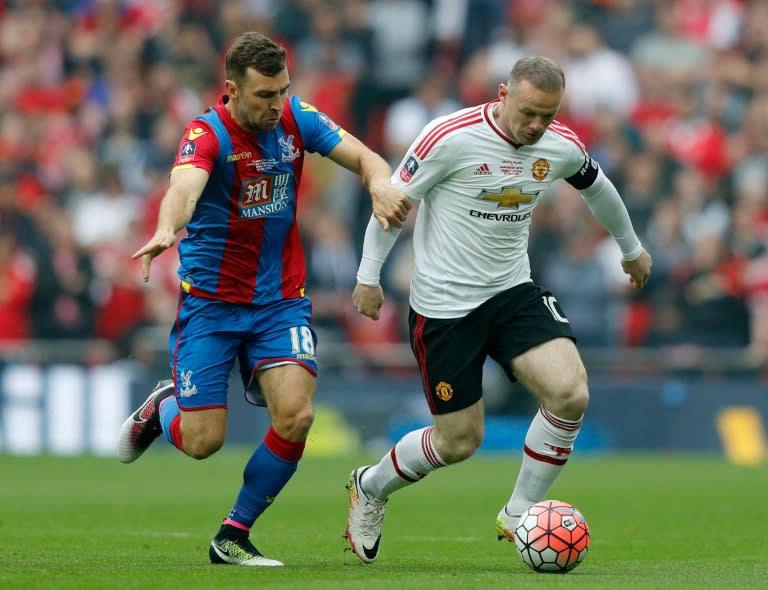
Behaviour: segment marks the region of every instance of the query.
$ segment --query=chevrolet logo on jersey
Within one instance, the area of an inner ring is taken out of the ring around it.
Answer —
[[[503,187],[500,192],[492,192],[484,189],[480,194],[479,198],[488,201],[492,201],[497,203],[497,207],[502,208],[519,208],[520,203],[531,203],[538,195],[538,193],[522,193],[517,187]]]

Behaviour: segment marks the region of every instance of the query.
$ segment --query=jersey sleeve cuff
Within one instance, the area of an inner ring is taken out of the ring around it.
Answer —
[[[630,251],[623,254],[623,260],[629,262],[633,261],[640,257],[644,250],[642,244],[638,242],[637,246]]]
[[[360,284],[372,287],[377,287],[380,283],[380,272],[384,262],[370,257],[362,256],[356,277],[357,282]]]

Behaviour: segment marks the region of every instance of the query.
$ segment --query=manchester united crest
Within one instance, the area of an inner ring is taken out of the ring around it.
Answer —
[[[437,385],[435,389],[436,395],[443,401],[449,401],[453,396],[453,390],[451,385],[441,380]]]
[[[532,175],[535,181],[542,181],[546,178],[549,173],[551,168],[551,163],[547,160],[542,158],[535,161],[532,166]]]

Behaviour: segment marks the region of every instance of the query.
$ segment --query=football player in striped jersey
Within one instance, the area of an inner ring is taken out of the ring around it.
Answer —
[[[171,172],[169,187],[161,203],[155,234],[133,256],[142,260],[144,279],[148,281],[151,261],[176,243],[176,234],[185,228],[188,235],[178,243],[180,291],[177,317],[170,334],[171,380],[162,380],[144,402],[125,422],[119,434],[118,458],[126,463],[136,460],[161,433],[174,446],[195,459],[205,459],[223,446],[227,425],[227,383],[237,358],[245,387],[252,381],[258,384],[271,418],[271,427],[245,466],[241,490],[208,549],[211,562],[252,566],[282,566],[280,561],[264,557],[249,540],[250,529],[296,471],[314,415],[312,402],[317,369],[316,336],[311,324],[311,303],[305,293],[305,260],[297,226],[298,190],[306,152],[315,152],[360,175],[372,199],[374,215],[385,230],[402,225],[411,205],[405,191],[390,182],[392,171],[387,162],[301,97],[291,95],[285,49],[260,33],[248,32],[235,39],[226,55],[226,94],[214,105],[186,125]]]

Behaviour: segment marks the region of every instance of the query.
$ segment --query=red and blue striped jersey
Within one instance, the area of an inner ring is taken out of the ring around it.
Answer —
[[[194,295],[239,304],[268,304],[278,300],[304,296],[306,267],[297,224],[297,195],[306,151],[327,155],[340,141],[345,132],[326,115],[296,96],[288,97],[279,125],[273,132],[251,133],[237,124],[226,110],[226,95],[218,104],[210,108],[187,125],[173,169],[192,166],[205,169],[210,176],[187,228],[187,236],[179,242],[179,274],[184,289]]]

